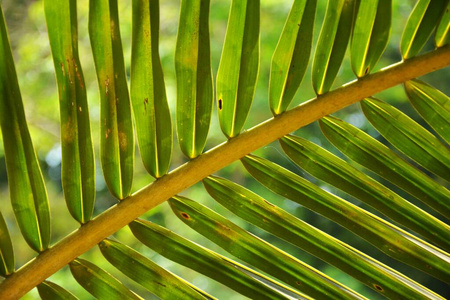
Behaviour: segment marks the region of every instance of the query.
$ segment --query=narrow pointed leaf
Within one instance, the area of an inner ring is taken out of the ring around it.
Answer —
[[[40,296],[42,300],[77,300],[78,298],[68,291],[60,286],[52,282],[48,281],[45,281],[40,284],[37,287]]]
[[[47,193],[38,161],[34,149],[27,124],[16,72],[2,9],[0,8],[0,123],[2,132],[8,181],[12,205],[15,216],[23,236],[30,247],[38,253],[48,248],[50,238],[50,212]],[[10,265],[5,272],[11,272]]]
[[[102,253],[106,259],[123,273],[147,289],[152,293],[162,299],[204,299],[203,292],[199,293],[199,290],[187,282],[157,265],[136,251],[127,246],[115,241],[107,239],[101,242],[99,246]],[[208,295],[209,299],[213,297]]]
[[[417,55],[423,47],[433,32],[442,14],[449,2],[446,0],[441,0],[437,1],[433,0],[419,0],[415,6],[409,17],[402,36],[400,49],[404,59],[408,59]]]
[[[0,275],[5,277],[13,273],[15,269],[15,262],[13,248],[8,228],[2,214],[0,213]]]
[[[205,146],[210,124],[213,104],[213,89],[210,48],[209,25],[209,16],[210,0],[201,0],[197,1],[181,0],[180,17],[175,55],[175,64],[177,79],[177,128],[179,144],[183,153],[191,159],[201,154]]]
[[[446,45],[450,43],[450,2],[447,1],[447,5],[444,9],[443,13],[435,33],[435,41],[436,47],[441,47]]]
[[[351,63],[353,71],[358,78],[362,77],[370,73],[373,69],[383,53],[387,45],[390,36],[391,26],[392,0],[375,0],[371,1],[360,1],[359,7],[354,27],[351,45]]]
[[[159,39],[159,0],[148,1],[142,0],[132,0],[132,44],[131,67],[131,97],[136,125],[137,137],[141,155],[145,167],[152,176],[158,178],[167,173],[170,165],[172,150],[172,126],[170,113],[166,95],[163,73],[158,49]]]
[[[254,95],[259,68],[259,47],[260,13],[260,0],[250,0],[246,1],[236,0],[232,0],[225,39],[216,81],[216,89],[219,120],[222,131],[229,139],[239,134],[243,127],[249,111]]]
[[[252,299],[261,299],[265,298],[278,299],[285,299],[285,297],[263,283],[238,269],[239,264],[221,255],[194,243],[184,238],[165,228],[144,220],[138,220],[129,224],[129,226],[135,236],[144,244],[155,251],[171,260],[186,266],[211,278],[235,290],[243,295]],[[255,276],[264,277],[264,276],[255,272]],[[288,289],[282,287],[283,291]],[[278,283],[271,282],[275,285]]]
[[[142,299],[142,298],[133,293],[114,277],[94,264],[82,259],[78,258],[68,264],[72,274],[78,283],[88,292],[98,299]]]
[[[374,98],[368,98],[360,102],[363,111],[367,118],[377,131],[382,135],[396,148],[410,158],[428,170],[450,182],[450,150],[428,131],[406,115],[392,106],[384,102]]]
[[[401,188],[432,208],[444,216],[450,219],[450,191],[430,178],[403,159],[398,155],[379,142],[362,131],[347,123],[339,119],[330,116],[320,119],[320,125],[323,133],[336,147],[351,159]]]
[[[340,0],[336,1],[328,1],[323,25],[316,48],[312,70],[312,81],[315,92],[319,95],[328,92],[331,88],[341,65],[347,48],[353,26],[354,15],[356,10],[357,0]]]
[[[415,237],[396,226],[387,222],[349,202],[323,190],[299,176],[267,160],[254,156],[248,155],[242,159],[243,164],[254,178],[273,191],[312,210],[352,231],[388,255],[446,282],[450,282],[450,256],[445,252]]]
[[[169,203],[172,209],[179,218],[185,223],[227,251],[240,259],[285,282],[296,289],[313,297],[322,298],[354,299],[355,298],[363,299],[364,297],[351,290],[279,249],[267,243],[244,230],[225,218],[202,205],[186,198],[177,196],[170,199]]]
[[[210,176],[203,180],[206,189],[215,200],[240,217],[273,234],[325,261],[339,268],[381,294],[389,298],[400,298],[411,299],[424,297],[437,299],[437,295],[405,276],[366,255],[354,248],[313,227],[241,186],[222,178]]]
[[[101,111],[100,122],[100,146],[101,160],[105,181],[112,194],[119,199],[129,196],[132,184],[134,161],[134,136],[132,124],[131,107],[128,90],[119,25],[117,0],[91,0],[89,12],[89,32],[94,58],[100,92]]]
[[[304,139],[294,136],[285,136],[280,141],[281,145],[286,154],[298,165],[303,169],[312,175],[326,182],[368,204],[391,219],[420,234],[442,248],[446,251],[450,251],[450,227],[441,221],[407,201],[354,167],[326,150]]]
[[[427,123],[450,145],[450,98],[438,90],[423,82],[418,80],[412,80],[405,83],[405,89],[411,103]]]
[[[283,113],[292,101],[301,83],[307,68],[310,56],[315,15],[317,0],[295,0],[293,4],[279,41],[272,59],[269,87],[269,102],[271,111],[275,115]]]
[[[79,222],[83,224],[90,220],[93,213],[95,197],[95,173],[93,147],[91,136],[85,84],[78,54],[76,0],[62,1],[44,0],[44,6],[48,32],[55,70],[59,94],[62,159],[62,184],[67,205],[72,216]]]

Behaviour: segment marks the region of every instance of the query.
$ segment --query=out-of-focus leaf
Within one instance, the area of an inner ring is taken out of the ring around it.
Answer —
[[[354,299],[355,298],[363,299],[364,297],[344,286],[304,263],[256,237],[244,230],[227,219],[223,217],[204,206],[196,202],[186,198],[177,196],[170,199],[169,203],[172,209],[179,218],[185,223],[230,253],[242,260],[285,282],[298,290],[316,298]]]
[[[40,296],[42,300],[77,300],[78,298],[68,291],[60,286],[52,282],[48,281],[45,281],[40,284],[37,287]]]
[[[0,213],[0,275],[4,277],[13,273],[15,268],[15,262],[13,248],[8,228],[1,212]]]
[[[131,66],[131,98],[133,106],[138,142],[142,159],[145,167],[152,176],[159,178],[168,172],[172,153],[172,126],[169,108],[167,101],[162,67],[158,50],[159,38],[159,0],[132,0],[132,43]]]
[[[315,15],[317,0],[295,0],[292,7],[275,51],[272,60],[269,87],[269,102],[271,111],[275,115],[283,113],[292,101],[301,83],[307,68],[310,56]]]
[[[401,152],[428,170],[450,182],[450,150],[428,131],[418,124],[413,120],[394,107],[384,102],[374,98],[368,98],[360,102],[363,111],[369,121],[381,135]]]
[[[264,278],[269,281],[274,287],[280,285],[272,281],[261,274],[255,273],[250,275],[240,270],[237,266],[244,270],[245,267],[221,255],[192,242],[184,238],[165,228],[150,222],[142,220],[138,220],[129,224],[129,226],[135,236],[144,244],[155,251],[171,260],[186,266],[211,278],[218,281],[231,288],[252,299],[261,299],[267,297],[273,299],[284,299],[286,298],[273,289],[254,277],[259,278]],[[293,291],[284,287],[280,286],[281,291],[292,293]]]
[[[299,176],[265,159],[248,155],[241,160],[252,176],[274,192],[294,201],[312,210],[352,231],[388,255],[398,260],[415,267],[443,281],[450,282],[450,256],[445,252],[410,234],[396,226],[354,205],[349,202],[323,190]]]
[[[216,81],[216,89],[218,110],[220,125],[223,132],[229,139],[238,135],[243,127],[249,111],[254,95],[259,68],[259,47],[260,13],[260,0],[232,0],[228,22],[226,35]]]
[[[89,19],[89,32],[94,58],[100,92],[101,111],[100,122],[101,133],[100,138],[100,148],[101,160],[105,181],[112,194],[119,199],[129,196],[132,184],[134,161],[134,136],[132,124],[131,107],[128,90],[119,27],[117,0],[90,0]]]
[[[390,190],[346,162],[331,153],[309,141],[295,136],[285,136],[280,141],[281,145],[286,154],[299,166],[312,175],[326,182],[364,202],[370,205],[391,219],[424,236],[447,251],[450,251],[450,227],[446,224],[402,198]]]
[[[162,268],[134,250],[125,245],[115,241],[107,239],[103,241],[98,245],[105,258],[119,270],[126,275],[144,287],[157,296],[162,299],[205,299],[205,295],[211,299],[212,297],[180,278]]]
[[[27,125],[16,72],[2,9],[0,8],[0,122],[3,138],[6,165],[10,195],[14,213],[21,231],[26,241],[33,250],[40,252],[48,248],[50,237],[50,212],[46,189]],[[11,272],[10,265],[5,272]]]
[[[315,92],[319,95],[328,92],[331,88],[337,74],[342,63],[348,44],[351,34],[357,1],[355,0],[337,0],[328,2],[323,25],[316,48],[312,70],[312,81]]]
[[[76,0],[61,1],[45,0],[44,6],[48,32],[55,70],[59,94],[62,158],[62,184],[67,205],[72,216],[79,222],[83,224],[90,220],[93,213],[95,197],[95,173],[93,147],[91,136],[85,84],[78,54]]]
[[[447,3],[447,7],[444,8],[444,11],[441,18],[435,33],[435,43],[437,47],[441,47],[445,45],[450,43],[450,3],[448,0]]]
[[[423,47],[431,35],[439,21],[440,17],[448,4],[448,0],[419,0],[416,4],[412,12],[409,17],[402,36],[400,49],[404,59],[408,59],[417,55]]]
[[[422,286],[385,265],[375,260],[352,247],[313,227],[241,186],[222,178],[210,176],[203,180],[206,189],[215,200],[237,215],[263,229],[307,251],[313,255],[341,269],[371,288],[389,298],[400,298],[411,299],[423,297],[438,298],[438,296]]]
[[[430,178],[403,159],[398,155],[376,140],[357,128],[339,119],[330,116],[320,119],[320,125],[323,133],[336,147],[351,159],[401,188],[432,208],[444,216],[450,219],[450,191]]]
[[[213,89],[210,48],[209,25],[209,16],[210,0],[201,0],[197,1],[185,0],[181,0],[180,17],[175,55],[175,64],[177,79],[177,128],[179,144],[183,153],[191,159],[202,153],[205,145],[209,129],[212,111],[213,101]]]
[[[73,276],[82,287],[98,299],[142,299],[127,288],[114,277],[94,264],[82,259],[78,258],[68,264]]]
[[[411,103],[423,118],[449,145],[450,141],[450,98],[438,90],[423,82],[415,79],[404,83],[405,89]]]
[[[391,26],[392,0],[374,0],[372,1],[360,1],[359,7],[354,27],[351,45],[351,63],[353,71],[358,78],[365,76],[371,72],[380,58],[386,47],[390,36]]]

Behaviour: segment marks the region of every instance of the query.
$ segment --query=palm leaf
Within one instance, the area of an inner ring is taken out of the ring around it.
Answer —
[[[13,248],[8,228],[2,214],[0,213],[0,270],[0,275],[5,277],[13,273],[15,268],[15,264]]]
[[[77,297],[60,286],[50,281],[44,281],[44,282],[38,285],[37,287],[39,294],[40,298],[44,300],[52,300],[50,299],[59,300],[63,300],[65,299],[70,300],[74,300],[78,299]]]

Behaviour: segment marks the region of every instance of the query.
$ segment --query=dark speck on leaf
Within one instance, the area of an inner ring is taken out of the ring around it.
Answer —
[[[222,110],[222,99],[220,99],[219,98],[218,103],[219,110]]]

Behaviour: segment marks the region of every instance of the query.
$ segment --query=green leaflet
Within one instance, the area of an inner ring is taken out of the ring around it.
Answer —
[[[422,81],[416,79],[404,83],[406,93],[411,103],[427,123],[449,144],[450,142],[450,98],[438,90]]]
[[[252,270],[251,276],[242,270],[249,272],[249,269],[219,254],[207,249],[188,240],[163,227],[144,220],[138,220],[129,224],[129,226],[135,236],[144,244],[153,250],[175,262],[182,264],[215,280],[223,284],[252,299],[262,299],[266,298],[277,299],[285,299],[285,297],[275,291],[259,280],[254,279],[254,277],[261,278],[270,281],[271,285],[279,286],[279,284],[264,276]],[[286,293],[286,290],[292,294],[293,291],[281,286],[281,290]]]
[[[312,70],[312,81],[315,92],[319,95],[328,92],[331,88],[344,58],[350,37],[353,25],[354,15],[356,8],[357,0],[338,0],[334,1],[328,1],[327,7],[324,19],[324,23],[317,43]]]
[[[422,298],[438,298],[439,296],[422,286],[385,265],[367,256],[361,252],[306,223],[243,187],[220,177],[210,176],[203,180],[206,189],[215,200],[240,217],[273,234],[307,251],[313,255],[341,269],[371,288],[389,298],[402,298],[407,299]]]
[[[134,250],[127,246],[115,241],[107,239],[103,241],[99,244],[99,248],[106,259],[124,274],[138,283],[155,295],[162,299],[205,299],[204,294],[210,299],[213,298],[206,294],[182,279],[162,268]]]
[[[159,1],[132,0],[132,44],[131,67],[131,97],[132,101],[139,147],[144,166],[151,175],[158,178],[167,173],[170,165],[172,152],[172,126],[170,113],[167,101],[162,67],[158,51],[159,35]]]
[[[292,7],[275,51],[272,60],[269,87],[269,102],[271,111],[275,116],[285,112],[292,101],[301,83],[307,68],[312,45],[312,38],[317,0],[295,0]]]
[[[58,285],[52,282],[48,281],[45,281],[40,284],[37,287],[40,296],[42,300],[74,300],[79,299],[76,297],[71,293]]]
[[[168,200],[171,207],[175,214],[185,223],[227,251],[240,259],[285,282],[296,289],[316,298],[354,299],[355,298],[364,299],[364,297],[351,290],[279,249],[254,236],[228,220],[204,206],[196,202],[186,198],[177,196]]]
[[[407,156],[428,170],[450,182],[450,150],[428,131],[406,115],[392,106],[384,102],[374,98],[369,98],[360,102],[363,111],[369,121],[390,143]]]
[[[0,275],[4,277],[13,273],[15,269],[15,264],[14,253],[12,244],[8,228],[1,212],[0,213]]]
[[[370,205],[391,219],[420,234],[447,251],[450,251],[450,227],[446,224],[402,198],[390,190],[346,162],[326,150],[307,140],[294,136],[287,136],[280,139],[280,144],[285,152],[296,164],[309,173],[317,178],[326,182],[364,202]]]
[[[359,7],[352,36],[351,47],[351,64],[353,71],[358,78],[365,76],[371,72],[380,58],[386,47],[390,36],[391,26],[392,0],[373,0],[371,1],[360,1]]]
[[[78,258],[69,263],[70,270],[73,276],[82,287],[98,299],[142,299],[127,288],[122,283],[105,271],[94,264],[82,259]]]
[[[416,56],[424,46],[434,30],[445,8],[449,2],[448,0],[419,0],[416,4],[412,12],[409,17],[402,36],[400,48],[403,58],[406,59]]]
[[[112,194],[119,199],[129,196],[132,184],[134,163],[134,136],[132,124],[131,107],[128,91],[122,47],[119,28],[117,0],[90,0],[89,19],[89,32],[94,58],[100,92],[101,111],[100,124],[100,146],[101,160],[105,181]]]
[[[450,43],[450,2],[447,1],[447,7],[444,8],[444,11],[441,18],[439,23],[438,24],[435,35],[435,41],[436,47],[441,47],[445,45]]]
[[[40,252],[48,248],[50,237],[50,211],[46,189],[27,125],[16,72],[2,9],[0,8],[0,123],[2,132],[8,181],[13,210],[20,229],[26,241],[33,250]],[[10,264],[15,264],[10,261],[5,271],[7,273],[14,271]],[[8,246],[6,246],[2,251],[7,251]],[[2,237],[7,239],[6,234]],[[10,258],[10,254],[5,253]]]
[[[343,121],[330,116],[323,118],[319,121],[323,133],[336,147],[351,159],[401,188],[432,208],[444,216],[450,219],[450,192],[444,187],[431,179],[385,146],[362,131]]]
[[[354,232],[389,256],[412,266],[446,282],[450,281],[450,256],[445,252],[415,237],[396,226],[391,224],[372,214],[338,197],[323,190],[297,175],[267,160],[249,154],[241,160],[244,165],[251,175],[272,191],[296,202]]]
[[[223,49],[216,80],[216,90],[219,120],[222,131],[229,139],[238,135],[243,127],[249,111],[254,95],[259,67],[259,38],[260,16],[260,0],[232,0]]]
[[[175,64],[177,79],[177,128],[179,144],[183,153],[191,159],[201,154],[205,146],[210,124],[213,104],[213,89],[210,48],[209,25],[209,14],[210,0],[181,0],[180,18],[175,55]]]
[[[94,207],[95,195],[95,172],[93,148],[91,136],[85,85],[78,54],[77,36],[77,17],[75,0],[64,1],[44,0],[44,6],[48,32],[55,70],[59,94],[62,158],[62,183],[67,206],[72,216],[79,222],[83,224],[91,219]]]

